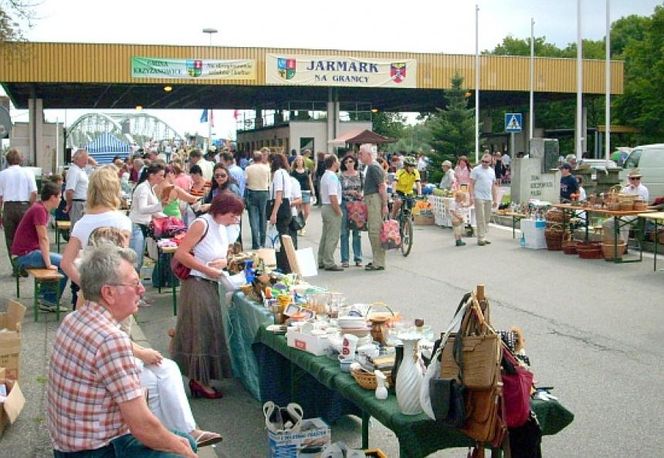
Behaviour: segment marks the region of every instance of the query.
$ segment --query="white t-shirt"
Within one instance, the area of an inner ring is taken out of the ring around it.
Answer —
[[[503,164],[505,167],[509,167],[511,163],[511,158],[509,154],[508,153],[504,153],[501,159]]]
[[[330,196],[333,195],[337,196],[337,202],[341,202],[342,190],[341,184],[336,174],[330,170],[326,170],[321,178],[320,183],[320,191],[321,203],[324,205],[330,205]]]
[[[72,199],[77,200],[87,200],[88,179],[88,175],[85,170],[82,169],[75,164],[72,165],[67,172],[66,190],[73,190],[73,195]]]
[[[487,200],[492,201],[493,199],[492,189],[496,180],[494,169],[491,167],[484,168],[481,164],[474,167],[470,173],[470,177],[473,182],[474,198],[480,200]]]
[[[71,236],[77,238],[80,242],[81,246],[84,247],[88,245],[89,237],[94,230],[101,227],[110,227],[119,229],[131,233],[132,229],[132,225],[131,221],[126,215],[119,211],[110,211],[97,214],[85,214],[77,221],[72,229]]]
[[[292,186],[290,176],[285,169],[278,169],[274,174],[273,179],[270,185],[270,199],[274,200],[276,196],[276,192],[283,191],[282,198],[286,199],[290,199],[292,194]]]
[[[637,187],[627,186],[622,189],[622,193],[628,195],[636,195],[640,196],[640,198],[646,202],[649,202],[649,192],[647,188],[643,184],[639,184]]]
[[[29,202],[32,192],[37,192],[36,180],[32,171],[28,169],[24,168],[19,165],[13,165],[0,172],[0,195],[4,202]]]

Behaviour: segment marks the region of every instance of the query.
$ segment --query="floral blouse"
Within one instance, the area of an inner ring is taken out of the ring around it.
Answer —
[[[347,176],[342,173],[339,176],[341,182],[342,190],[342,201],[350,201],[357,200],[358,198],[354,191],[361,193],[362,189],[362,181],[361,176],[358,172],[355,176]]]

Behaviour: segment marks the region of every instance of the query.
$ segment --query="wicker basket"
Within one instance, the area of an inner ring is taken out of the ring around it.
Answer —
[[[548,210],[545,215],[545,218],[547,222],[556,223],[562,223],[564,220],[564,214],[562,210],[554,207]]]
[[[551,225],[551,227],[546,228],[544,233],[547,247],[548,250],[553,251],[560,251],[562,248],[563,234],[564,234],[563,230],[562,225],[556,223]]]
[[[372,373],[360,369],[358,370],[351,370],[351,374],[358,384],[361,387],[368,390],[375,390],[377,387],[376,376]],[[387,380],[388,387],[393,385],[392,377],[390,372],[384,372],[386,376]]]
[[[625,252],[626,248],[626,244],[624,240],[619,240],[617,247],[617,257],[614,258],[615,249],[614,248],[615,246],[613,242],[608,243],[606,242],[602,242],[602,252],[605,260],[610,261],[616,259],[621,259]]]
[[[619,206],[620,211],[630,211],[634,209],[634,202],[630,200],[624,200],[620,201]]]
[[[579,242],[576,246],[577,252],[580,258],[585,259],[601,259],[603,256],[602,251],[602,247],[601,243],[597,242],[589,242],[587,243],[583,242]]]
[[[571,255],[577,254],[576,246],[577,242],[573,240],[566,240],[562,241],[562,249],[564,253],[564,254]]]
[[[644,211],[648,209],[648,203],[642,200],[636,200],[634,203],[634,208],[632,208],[636,211]]]

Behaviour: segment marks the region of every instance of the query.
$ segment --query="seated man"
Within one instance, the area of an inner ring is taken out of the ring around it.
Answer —
[[[60,200],[60,186],[53,182],[47,181],[42,184],[41,195],[41,201],[34,203],[25,214],[18,225],[11,247],[11,257],[16,256],[18,267],[22,269],[37,268],[43,268],[57,270],[64,275],[60,267],[62,256],[57,253],[50,253],[49,245],[50,243],[47,228],[50,212],[59,206]],[[52,311],[57,304],[56,292],[52,290],[46,290],[40,299],[42,309],[46,311]],[[66,274],[60,282],[60,291],[63,292],[67,282]]]
[[[421,195],[421,185],[419,172],[416,168],[417,162],[416,158],[408,155],[404,160],[404,168],[397,171],[395,178],[396,182],[395,189],[395,197],[393,205],[391,217],[396,218],[399,213],[400,208],[402,204],[402,197],[411,197],[415,194],[413,188],[417,187],[417,195]]]
[[[99,456],[110,457],[131,456],[196,457],[196,443],[187,433],[168,431],[148,407],[133,357],[130,339],[119,327],[120,322],[137,311],[139,301],[144,289],[134,268],[135,252],[126,248],[119,248],[104,244],[85,253],[80,267],[82,292],[88,301],[85,306],[66,316],[57,331],[49,365],[47,395],[47,424],[55,458],[73,456]]]

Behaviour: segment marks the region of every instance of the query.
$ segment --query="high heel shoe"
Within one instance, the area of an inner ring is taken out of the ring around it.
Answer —
[[[217,399],[223,397],[223,393],[214,388],[209,388],[204,386],[195,380],[191,379],[189,383],[189,387],[191,392],[192,397],[196,398],[201,397],[208,399]]]

